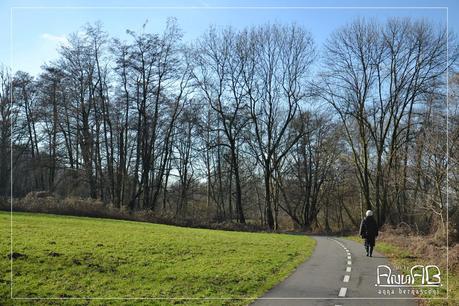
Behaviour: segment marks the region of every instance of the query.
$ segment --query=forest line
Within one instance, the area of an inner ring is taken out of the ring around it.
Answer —
[[[44,65],[38,77],[3,67],[0,71],[0,195],[7,197],[11,193],[8,172],[13,171],[13,197],[22,197],[32,191],[46,191],[63,197],[72,196],[93,198],[118,209],[132,211],[147,210],[176,219],[204,219],[210,222],[234,221],[240,223],[255,223],[273,230],[281,228],[283,218],[298,228],[334,230],[357,226],[364,210],[373,209],[379,225],[404,223],[425,233],[444,228],[447,213],[456,216],[459,181],[458,161],[459,121],[457,92],[459,80],[456,70],[457,47],[448,30],[425,20],[395,18],[384,21],[357,19],[336,30],[321,47],[316,44],[312,33],[298,24],[267,24],[240,29],[211,27],[193,42],[185,42],[177,21],[171,17],[162,33],[127,31],[130,38],[126,41],[110,37],[101,24],[85,25],[81,31],[68,35],[68,42],[60,46],[58,59]],[[13,169],[9,166],[12,147]]]

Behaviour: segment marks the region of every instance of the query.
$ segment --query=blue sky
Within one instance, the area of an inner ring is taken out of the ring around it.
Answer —
[[[42,64],[57,57],[56,49],[69,33],[76,32],[87,22],[101,21],[111,36],[124,38],[126,29],[139,30],[148,18],[147,31],[160,32],[164,26],[166,19],[171,16],[176,17],[185,34],[185,40],[193,40],[212,24],[219,26],[231,25],[237,28],[268,22],[294,22],[304,25],[313,35],[319,47],[333,31],[355,18],[363,16],[383,20],[393,16],[409,16],[415,18],[425,18],[437,23],[446,24],[448,11],[449,19],[449,28],[455,32],[459,31],[459,1],[454,0],[382,1],[375,0],[371,1],[312,1],[206,1],[202,0],[190,1],[117,1],[113,0],[97,1],[76,0],[72,1],[7,0],[0,2],[0,37],[2,44],[0,51],[0,62],[10,65],[10,24],[12,24],[12,61],[14,70],[23,70],[37,75]],[[296,7],[282,9],[254,8],[255,7]],[[326,9],[316,7],[347,7],[343,8]],[[376,9],[349,7],[379,7]],[[380,7],[398,7],[395,9],[384,9]],[[234,7],[251,6],[252,8],[236,8]],[[408,9],[399,7],[419,7]],[[225,6],[233,8],[214,8]],[[447,10],[437,7],[449,7]],[[317,8],[298,8],[300,7],[315,7]],[[129,5],[132,8],[121,8]],[[108,8],[115,6],[119,8]]]

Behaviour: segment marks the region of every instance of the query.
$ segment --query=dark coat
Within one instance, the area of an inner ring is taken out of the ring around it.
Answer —
[[[362,220],[362,222],[360,228],[360,236],[365,239],[365,245],[368,245],[374,247],[375,243],[375,239],[378,235],[378,227],[376,222],[372,215],[367,217]]]

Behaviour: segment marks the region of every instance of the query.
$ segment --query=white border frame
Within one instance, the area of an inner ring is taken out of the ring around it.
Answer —
[[[153,9],[196,10],[291,10],[296,9],[303,10],[307,9],[312,10],[377,10],[381,9],[392,10],[408,10],[412,9],[421,10],[446,10],[447,49],[446,68],[446,127],[447,131],[446,136],[446,213],[446,253],[447,257],[446,274],[446,297],[438,298],[421,298],[411,297],[407,298],[393,297],[384,297],[378,298],[370,297],[366,298],[362,297],[346,297],[326,298],[304,297],[300,298],[280,297],[279,298],[259,297],[215,298],[211,297],[205,298],[188,298],[184,297],[166,298],[144,297],[80,297],[46,298],[36,297],[32,298],[18,297],[13,297],[13,259],[10,255],[10,299],[15,300],[258,300],[328,300],[332,301],[345,299],[350,300],[449,300],[449,240],[448,238],[449,230],[448,226],[449,222],[449,7],[439,6],[422,6],[418,7],[408,6],[393,7],[371,6],[354,6],[346,7],[338,6],[334,7],[320,6],[314,6],[310,7],[306,6],[243,6],[12,6],[10,9],[10,60],[11,78],[12,81],[13,74],[13,10],[42,10],[46,9],[63,10],[73,9],[90,10],[110,9],[119,10]],[[10,254],[13,252],[13,141],[11,137],[10,142],[10,194],[11,198],[10,207]],[[11,81],[10,85],[10,99],[11,107],[13,104],[13,87]]]

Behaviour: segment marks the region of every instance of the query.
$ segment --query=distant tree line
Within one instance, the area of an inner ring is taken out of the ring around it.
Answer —
[[[395,17],[383,23],[358,19],[335,31],[323,46],[317,46],[311,33],[298,24],[267,24],[240,29],[211,27],[196,41],[185,42],[176,21],[170,18],[162,34],[128,31],[128,41],[109,37],[100,24],[86,25],[83,30],[68,36],[68,42],[60,47],[58,60],[45,64],[37,77],[21,71],[12,72],[5,66],[0,71],[0,192],[5,197],[10,195],[10,170],[13,174],[13,197],[21,197],[32,191],[45,190],[59,195],[94,198],[114,207],[128,211],[148,210],[175,218],[203,218],[211,222],[229,221],[260,224],[274,230],[286,219],[298,228],[342,229],[357,226],[364,210],[374,209],[379,224],[408,224],[426,230],[444,223],[447,211],[446,198],[449,192],[450,214],[455,214],[459,183],[458,162],[459,128],[458,98],[459,78],[454,72],[456,50],[450,38],[449,60],[447,56],[448,34],[447,29],[425,21]],[[447,189],[447,168],[450,175]]]

